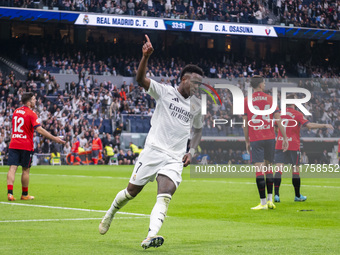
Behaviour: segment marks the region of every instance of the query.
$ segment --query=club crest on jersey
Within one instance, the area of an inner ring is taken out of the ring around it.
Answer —
[[[173,101],[178,102],[179,102],[179,99],[177,98],[172,98]]]

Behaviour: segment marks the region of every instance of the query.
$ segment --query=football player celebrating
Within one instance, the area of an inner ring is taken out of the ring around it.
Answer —
[[[164,241],[163,237],[157,235],[162,225],[166,215],[170,201],[182,179],[181,176],[183,167],[189,165],[201,138],[202,130],[202,119],[200,106],[194,108],[191,97],[195,92],[202,81],[203,72],[202,69],[195,65],[188,65],[183,68],[180,77],[181,81],[178,88],[163,85],[146,77],[146,70],[148,60],[153,51],[153,47],[147,35],[145,35],[146,41],[142,48],[143,55],[137,71],[137,82],[156,100],[157,105],[151,120],[151,128],[146,139],[145,148],[140,154],[136,163],[130,180],[127,188],[119,192],[113,202],[100,224],[99,229],[100,234],[105,234],[108,230],[116,212],[119,210],[137,195],[147,183],[156,179],[158,184],[158,193],[156,203],[151,213],[150,220],[149,231],[147,236],[141,245],[144,249],[151,247],[158,247],[162,245]],[[191,146],[190,153],[186,153],[187,143],[192,125],[194,129],[194,133],[191,142]]]

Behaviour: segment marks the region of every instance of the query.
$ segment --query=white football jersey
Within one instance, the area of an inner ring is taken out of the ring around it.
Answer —
[[[151,79],[150,87],[147,93],[153,97],[156,101],[156,107],[151,120],[151,127],[146,140],[146,145],[158,150],[160,150],[172,157],[180,161],[186,152],[187,142],[190,137],[190,131],[192,126],[198,129],[202,128],[202,122],[200,101],[195,97],[190,97],[186,99],[178,92],[177,88],[173,88],[172,86],[161,84]]]

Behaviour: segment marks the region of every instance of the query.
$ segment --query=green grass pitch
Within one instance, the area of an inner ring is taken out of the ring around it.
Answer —
[[[32,201],[20,201],[21,187],[20,178],[22,169],[18,169],[14,188],[15,202],[7,202],[6,177],[8,166],[0,167],[0,254],[156,254],[315,254],[339,254],[340,218],[340,179],[302,179],[301,193],[309,198],[303,203],[294,202],[294,193],[290,178],[283,178],[280,192],[281,202],[276,204],[277,210],[253,211],[249,208],[258,204],[259,200],[255,179],[190,179],[189,167],[184,170],[182,183],[171,201],[167,217],[159,234],[164,236],[165,242],[163,246],[157,249],[151,248],[145,251],[139,246],[147,233],[150,213],[156,200],[156,182],[148,184],[139,196],[121,210],[125,213],[118,214],[106,235],[101,236],[98,231],[99,222],[110,205],[117,192],[126,187],[133,167],[127,166],[38,166],[31,168],[29,193],[37,198]]]

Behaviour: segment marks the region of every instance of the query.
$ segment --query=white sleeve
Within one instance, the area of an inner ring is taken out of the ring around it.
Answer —
[[[151,79],[150,80],[150,85],[148,90],[147,93],[151,96],[157,101],[159,99],[163,97],[167,94],[168,90],[166,85],[161,84]]]

